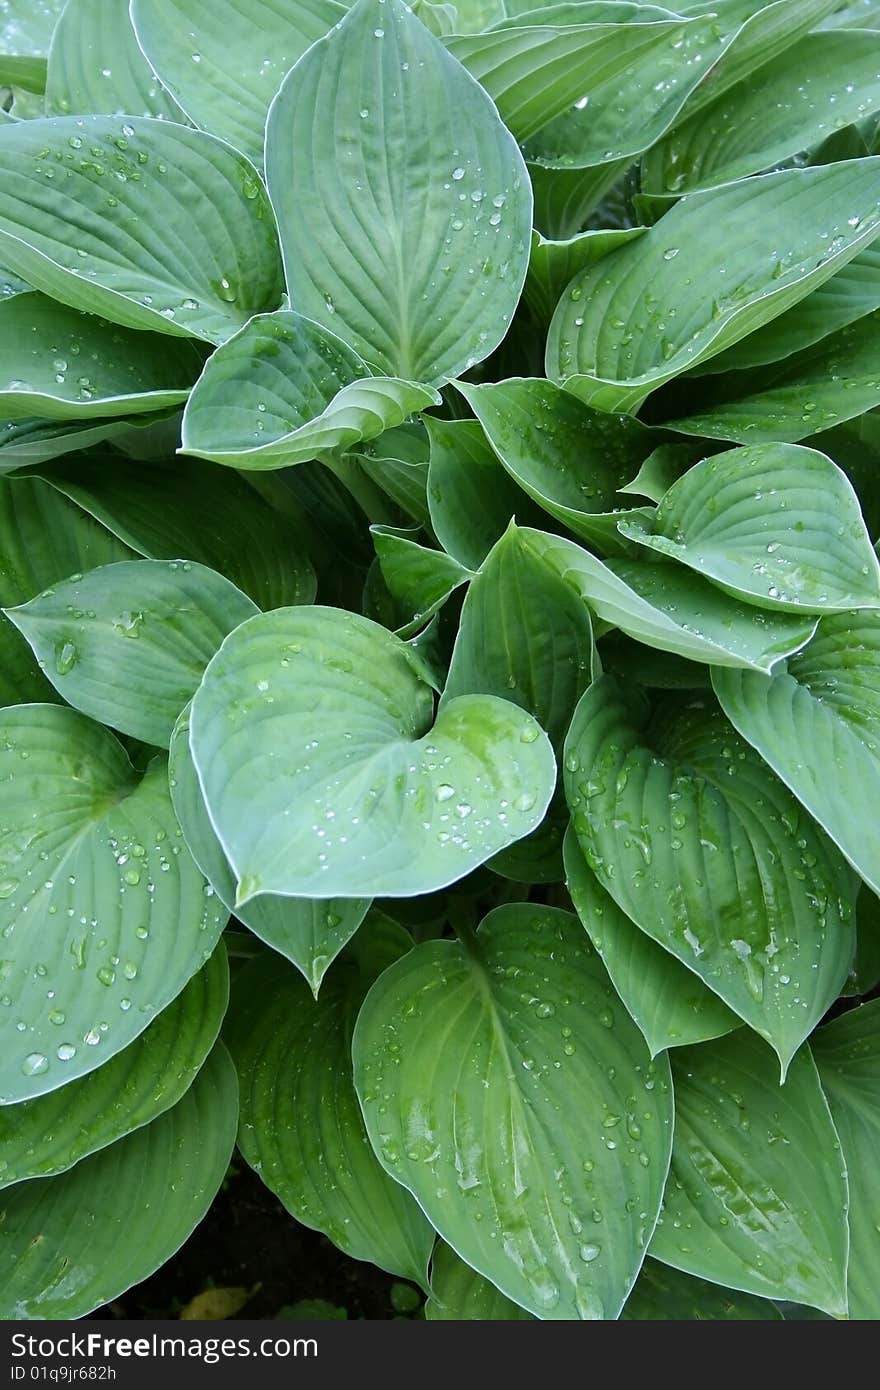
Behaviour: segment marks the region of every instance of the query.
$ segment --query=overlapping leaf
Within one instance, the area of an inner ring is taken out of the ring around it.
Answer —
[[[46,92],[46,115],[97,113],[153,116],[179,122],[186,120],[180,108],[158,79],[138,45],[132,28],[127,0],[68,0],[54,29],[48,65]]]

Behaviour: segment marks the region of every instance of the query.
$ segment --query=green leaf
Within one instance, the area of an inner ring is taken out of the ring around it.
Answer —
[[[0,1188],[25,1179],[55,1175],[151,1121],[171,1108],[188,1090],[216,1040],[229,997],[229,973],[225,950],[221,943],[205,966],[180,994],[138,1038],[99,1069],[61,1089],[11,1107],[0,1107]]]
[[[120,325],[222,343],[255,313],[276,307],[282,294],[274,218],[264,190],[250,162],[213,137],[176,124],[143,118],[95,115],[22,121],[0,126],[0,152],[5,174],[0,199],[0,259],[34,288],[76,309],[99,314]]]
[[[197,0],[132,0],[131,14],[140,47],[160,77],[195,124],[223,138],[258,164],[262,162],[267,109],[283,78],[296,61],[344,15],[345,7],[334,0],[261,0],[257,8],[246,0],[214,0],[209,9]]]
[[[43,482],[26,478],[0,477],[0,609],[22,603],[70,574],[130,557],[130,550],[68,499],[60,497]],[[28,645],[7,617],[0,615],[0,704],[5,705],[54,700],[54,691],[40,671]]]
[[[162,86],[137,43],[130,19],[126,0],[68,0],[54,31],[49,57],[46,90],[46,115],[96,113],[154,116],[180,122],[186,119],[179,106]]]
[[[201,367],[201,357],[189,341],[169,343],[168,338],[126,330],[69,309],[39,294],[27,293],[0,301],[0,409],[7,418],[21,419],[37,415],[47,419],[71,420],[152,412],[183,403]]]
[[[793,1061],[784,1087],[778,1086],[771,1057],[762,1043],[745,1029],[729,1037],[672,1055],[676,1115],[672,1162],[661,1218],[651,1244],[651,1254],[666,1264],[735,1290],[809,1304],[838,1317],[846,1316],[847,1216],[848,1192],[838,1139],[811,1055],[806,1048]]]
[[[794,1053],[839,993],[848,974],[855,943],[850,876],[842,859],[781,783],[704,697],[671,697],[653,712],[642,692],[624,690],[613,677],[603,676],[581,699],[566,742],[565,789],[578,841],[589,865],[620,908],[647,934],[679,959],[776,1050],[784,1072]]]
[[[823,453],[797,445],[758,444],[715,455],[692,467],[670,488],[649,520],[619,522],[624,535],[685,565],[733,595],[767,609],[818,614],[880,607],[880,565],[870,542],[855,492],[845,474]]]
[[[880,899],[865,886],[859,893],[857,901],[857,947],[850,976],[843,994],[848,997],[865,995],[874,990],[880,979]]]
[[[701,980],[625,915],[588,866],[579,847],[574,828],[570,825],[563,840],[566,883],[573,905],[630,1016],[644,1036],[653,1058],[670,1047],[684,1046],[720,1036],[739,1026],[739,1020]]]
[[[817,1031],[810,1043],[821,1081],[840,1140],[849,1178],[849,1219],[850,1245],[847,1281],[849,1318],[874,1320],[878,1312],[878,1275],[880,1271],[880,1203],[874,1178],[876,1153],[880,1130],[880,1001],[875,1000],[840,1016]]]
[[[430,1295],[425,1307],[425,1319],[430,1320],[464,1320],[495,1321],[532,1320],[532,1315],[507,1298],[489,1281],[472,1269],[443,1240],[438,1240],[431,1259]]]
[[[511,700],[534,716],[557,748],[561,744],[575,706],[592,678],[594,651],[590,614],[576,593],[524,541],[513,523],[488,555],[478,575],[469,583],[441,706],[460,696],[475,694],[495,695]]]
[[[429,526],[427,491],[428,462],[430,447],[424,423],[419,420],[388,430],[374,443],[366,443],[353,451],[360,469],[406,513],[425,528]]]
[[[668,1161],[672,1112],[666,1058],[651,1064],[641,1036],[615,997],[603,968],[574,917],[557,909],[518,903],[494,910],[467,944],[439,940],[418,946],[379,978],[364,1002],[354,1033],[355,1081],[373,1147],[387,1171],[411,1190],[445,1240],[473,1267],[522,1307],[545,1319],[616,1318],[637,1274],[657,1213]]]
[[[418,544],[412,537],[421,533],[380,526],[370,528],[383,578],[391,595],[408,618],[397,630],[405,636],[422,626],[445,602],[456,589],[470,580],[472,573],[443,551]]]
[[[712,374],[780,362],[880,308],[880,250],[870,245],[810,294],[783,314],[695,370],[695,375]]]
[[[0,1315],[6,1319],[78,1319],[147,1278],[181,1246],[204,1216],[224,1178],[235,1141],[237,1090],[234,1068],[219,1044],[184,1097],[164,1115],[54,1178],[34,1180],[5,1190],[0,1205]]]
[[[80,422],[71,421],[58,423],[37,418],[13,420],[0,424],[0,475],[87,448],[95,444],[112,440],[120,444],[138,434],[146,435],[158,424],[164,425],[167,417],[162,412],[157,416],[134,417],[130,419],[111,418],[98,421],[84,420]]]
[[[2,54],[0,58],[0,83],[16,90],[16,107],[19,103],[19,95],[22,91],[35,94],[39,96],[44,92],[47,78],[47,63],[44,57],[13,56]],[[10,116],[10,120],[17,119]]]
[[[523,540],[575,590],[601,621],[619,628],[637,641],[696,662],[769,671],[783,656],[802,647],[816,631],[815,619],[759,610],[738,602],[682,567],[666,562],[614,561],[607,565],[573,542],[530,529],[522,533]]]
[[[641,235],[645,229],[634,227],[621,229],[585,231],[566,239],[548,239],[535,230],[532,234],[531,254],[524,288],[524,298],[535,319],[546,332],[549,327],[555,307],[568,284],[579,271],[601,259],[612,251]]]
[[[824,21],[821,27],[827,29],[842,27],[852,27],[860,29],[877,28],[880,23],[880,3],[876,0],[848,0],[848,2],[838,3],[833,14]]]
[[[425,421],[430,441],[428,500],[432,529],[446,552],[469,570],[478,569],[495,543],[502,537],[512,517],[533,525],[541,523],[542,513],[506,472],[478,422],[471,420],[449,420],[428,416]]]
[[[619,487],[630,480],[654,443],[646,427],[624,416],[611,418],[586,406],[567,392],[542,379],[520,378],[482,386],[455,383],[476,415],[503,466],[534,501],[586,543],[614,554],[623,551],[618,532]]]
[[[369,620],[331,608],[282,609],[250,620],[230,636],[210,664],[193,702],[190,742],[209,813],[238,880],[237,901],[243,904],[262,891],[290,896],[405,896],[432,891],[452,883],[540,823],[555,785],[555,765],[547,736],[513,704],[488,696],[464,697],[446,706],[432,727],[433,699],[405,643]],[[286,748],[305,750],[305,761],[277,757]]]
[[[58,584],[23,605],[4,611],[34,649],[44,673],[67,702],[91,717],[137,739],[166,748],[177,717],[198,686],[206,666],[229,631],[258,611],[256,605],[223,576],[191,561],[157,561],[141,559],[105,566]]]
[[[623,1320],[671,1320],[680,1321],[703,1320],[782,1320],[782,1315],[772,1302],[694,1278],[648,1257],[622,1315]]]
[[[285,898],[264,894],[235,909],[237,917],[268,945],[289,959],[301,972],[316,998],[327,968],[361,925],[370,905],[369,899],[348,898],[326,899]],[[182,712],[172,735],[169,763],[169,776],[172,804],[192,856],[222,902],[231,911],[236,895],[236,881],[208,815],[189,747],[189,707]]]
[[[65,0],[5,0],[0,15],[0,53],[22,57],[44,55],[48,53],[53,30],[64,7]]]
[[[862,318],[776,366],[764,366],[720,378],[698,411],[668,423],[668,427],[685,433],[744,442],[783,441],[792,443],[880,406],[880,350],[877,345],[880,311]]]
[[[370,1148],[352,1079],[351,1034],[360,1004],[374,977],[412,946],[406,931],[378,913],[368,921],[326,979],[319,1002],[312,999],[302,979],[270,957],[257,958],[237,976],[226,1034],[239,1074],[242,1095],[239,1143],[244,1157],[297,1220],[324,1233],[346,1253],[425,1286],[434,1232],[413,1199],[385,1174]]]
[[[866,158],[833,165],[782,171],[698,193],[681,200],[646,234],[579,273],[556,309],[547,344],[546,372],[588,403],[607,411],[635,411],[651,391],[756,330],[806,296],[873,240],[880,228],[876,161]],[[725,237],[714,235],[724,225]]]
[[[254,319],[212,355],[193,391],[184,414],[182,452],[241,468],[279,468],[313,459],[323,451],[352,446],[401,424],[410,414],[440,402],[438,393],[415,383],[370,375],[370,369],[338,337],[294,312],[282,311]]]
[[[299,312],[340,334],[369,363],[387,374],[430,385],[449,379],[490,354],[504,336],[521,292],[527,265],[532,206],[530,184],[521,155],[487,95],[400,0],[358,0],[339,26],[310,49],[286,78],[268,113],[265,173],[277,215],[289,295]],[[315,122],[315,111],[333,109],[334,120]]]
[[[880,34],[847,32],[807,34],[759,70],[725,91],[722,96],[676,126],[672,133],[646,155],[642,171],[643,192],[680,194],[721,184],[771,168],[852,122],[862,119],[880,106]]]
[[[874,892],[880,892],[880,826],[873,815],[865,813],[880,793],[880,614],[858,613],[824,618],[815,639],[804,652],[787,660],[786,669],[771,677],[751,673],[713,672],[715,691],[728,718],[819,823]]]
[[[54,705],[29,705],[2,711],[0,810],[0,926],[4,947],[2,998],[10,1000],[0,1015],[0,1105],[30,1099],[92,1071],[131,1043],[178,993],[209,956],[227,919],[185,848],[169,799],[165,761],[159,757],[139,776],[115,736],[74,711]]]
[[[74,460],[40,465],[39,476],[90,514],[135,552],[152,559],[173,559],[181,555],[224,574],[263,610],[315,599],[315,575],[298,532],[285,517],[232,470],[198,460],[154,461],[148,467],[120,456],[82,455]],[[69,566],[83,572],[101,560]],[[1,601],[14,602],[0,592]]]

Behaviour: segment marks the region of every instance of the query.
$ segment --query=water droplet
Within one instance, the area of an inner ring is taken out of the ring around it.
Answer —
[[[38,1052],[34,1052],[29,1054],[23,1061],[21,1069],[25,1076],[33,1076],[43,1074],[48,1070],[49,1064],[47,1056]]]
[[[580,1257],[584,1262],[589,1263],[593,1262],[601,1253],[601,1245],[592,1242],[582,1245],[579,1249],[579,1253]]]
[[[55,670],[60,675],[66,675],[71,671],[78,661],[78,651],[74,643],[67,641],[56,643],[55,654]]]

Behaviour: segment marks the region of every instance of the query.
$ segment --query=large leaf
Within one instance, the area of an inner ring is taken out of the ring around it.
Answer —
[[[153,416],[60,422],[47,421],[37,417],[0,423],[0,475],[30,465],[34,465],[112,440],[122,447],[136,436],[149,436],[156,427],[167,428],[168,412]],[[131,451],[136,458],[139,453],[137,447]]]
[[[0,920],[4,953],[0,1021],[0,1103],[7,1104],[45,1093],[94,1070],[133,1041],[196,973],[212,951],[227,918],[185,847],[169,799],[165,761],[157,758],[140,777],[113,735],[74,711],[53,705],[30,705],[2,711],[0,806]]]
[[[592,629],[588,609],[561,576],[524,543],[514,523],[489,554],[466,595],[441,706],[459,696],[476,693],[496,695],[515,702],[536,718],[557,748],[561,742],[576,704],[591,680],[594,656]]]
[[[185,119],[178,105],[160,83],[138,45],[132,28],[127,0],[68,0],[54,32],[49,58],[46,91],[46,111],[47,115],[91,113],[142,115],[180,121]]]
[[[840,1141],[849,1178],[850,1207],[849,1212],[850,1247],[847,1280],[850,1318],[875,1320],[878,1315],[878,1276],[880,1272],[880,1202],[874,1177],[877,1146],[880,1135],[880,1001],[875,1000],[845,1014],[818,1030],[810,1044]]]
[[[76,309],[98,314],[125,326],[221,342],[257,312],[276,308],[282,291],[274,217],[265,192],[250,162],[217,139],[177,124],[143,118],[96,115],[23,121],[0,126],[0,154],[5,172],[0,199],[0,260],[35,288]]]
[[[190,742],[209,813],[238,880],[237,901],[243,904],[262,891],[300,897],[361,896],[409,896],[438,889],[459,878],[540,824],[556,780],[550,742],[533,719],[514,705],[490,696],[465,696],[445,707],[432,727],[433,700],[416,658],[402,641],[369,620],[331,608],[282,609],[250,620],[231,634],[209,666],[193,702]],[[298,750],[294,762],[284,755],[287,749]]]
[[[688,1320],[781,1320],[782,1315],[769,1299],[762,1299],[692,1277],[648,1257],[645,1262],[638,1280],[622,1314],[623,1320]]]
[[[692,661],[716,665],[770,670],[783,656],[802,647],[815,632],[816,619],[766,612],[736,601],[699,577],[672,563],[648,563],[643,560],[605,563],[571,541],[529,529],[522,533],[523,543],[530,547],[568,583],[606,624],[618,627],[637,641]]]
[[[208,663],[229,631],[258,611],[252,601],[223,576],[191,561],[159,561],[140,559],[106,566],[57,584],[24,605],[4,611],[31,645],[47,677],[68,703],[95,719],[147,743],[166,748],[177,717],[194,692]]]
[[[534,501],[586,543],[613,554],[622,551],[615,512],[622,512],[617,490],[631,479],[655,443],[647,428],[626,417],[610,417],[589,408],[561,388],[541,379],[515,379],[482,386],[457,385],[482,425],[490,443],[507,471]]]
[[[0,410],[8,420],[38,416],[47,419],[74,420],[153,412],[183,403],[200,369],[202,359],[191,343],[123,329],[68,308],[39,294],[22,294],[0,301]]]
[[[527,266],[532,206],[528,176],[519,151],[488,96],[400,0],[358,0],[339,26],[310,49],[286,78],[269,112],[265,172],[277,215],[289,294],[296,310],[340,334],[368,363],[395,377],[431,384],[450,378],[487,356],[503,338],[521,292]],[[330,108],[333,121],[321,117]]]
[[[542,514],[533,502],[517,485],[502,466],[478,422],[471,420],[449,420],[428,416],[426,422],[430,443],[428,498],[431,525],[443,548],[461,564],[472,570],[478,569],[495,543],[502,537],[512,517],[535,526],[540,524]]]
[[[38,480],[6,477],[0,479],[0,609],[22,603],[70,574],[130,557],[128,548],[75,505]],[[0,704],[7,705],[54,699],[52,688],[41,672],[28,645],[5,616],[0,615]]]
[[[763,366],[721,378],[707,393],[701,408],[669,423],[670,428],[709,437],[742,441],[780,441],[795,442],[880,406],[880,350],[877,345],[880,314],[875,311],[772,367]]]
[[[322,37],[344,14],[344,6],[332,0],[257,0],[213,0],[209,8],[198,0],[132,0],[131,13],[139,44],[147,58],[194,122],[228,141],[258,163],[262,162],[267,109],[286,73],[314,41]]]
[[[438,1240],[432,1255],[430,1281],[430,1296],[425,1306],[426,1320],[477,1320],[481,1321],[504,1320],[530,1320],[533,1316],[507,1298],[489,1281],[469,1266],[443,1240]]]
[[[184,1097],[164,1115],[58,1176],[17,1185],[6,1190],[0,1203],[0,1316],[9,1319],[78,1319],[148,1277],[180,1247],[207,1211],[225,1175],[234,1144],[237,1113],[237,1078],[228,1056],[219,1044]]]
[[[0,1188],[27,1178],[55,1175],[149,1122],[173,1106],[189,1088],[215,1042],[228,1001],[229,975],[225,951],[220,944],[208,963],[139,1038],[97,1070],[59,1090],[14,1106],[0,1108]],[[52,1020],[63,1027],[62,1017]]]
[[[771,677],[751,673],[713,672],[713,684],[726,715],[827,832],[874,892],[880,892],[880,824],[865,808],[876,806],[880,791],[880,613],[853,613],[824,618],[815,639],[804,652],[789,659],[784,670]]]
[[[370,375],[369,368],[339,338],[296,313],[284,311],[254,319],[210,358],[184,412],[182,451],[239,468],[279,468],[313,459],[323,451],[351,447],[403,422],[410,414],[441,401],[437,393],[414,383]]]
[[[880,231],[880,200],[877,196],[879,162],[870,158],[814,168],[787,170],[729,184],[681,199],[649,232],[578,274],[556,310],[547,344],[546,372],[588,403],[606,410],[635,410],[652,390],[732,344],[791,307],[867,246]],[[724,238],[716,236],[719,225],[725,228]]]
[[[312,999],[303,980],[291,969],[282,969],[267,955],[252,962],[236,979],[232,1010],[225,1035],[238,1068],[242,1093],[239,1143],[244,1156],[299,1222],[326,1233],[344,1252],[425,1285],[434,1232],[414,1200],[386,1175],[370,1148],[352,1079],[351,1034],[364,995],[376,976],[408,950],[412,941],[402,928],[379,914],[367,923],[328,977],[319,1002]]]
[[[373,1147],[388,1172],[412,1191],[447,1243],[506,1295],[543,1319],[616,1318],[638,1272],[656,1218],[669,1156],[672,1107],[666,1058],[651,1064],[641,1036],[617,999],[576,918],[557,909],[519,904],[495,909],[465,944],[437,940],[417,947],[380,977],[366,998],[354,1034],[355,1080]]]
[[[842,1317],[846,1315],[847,1218],[848,1190],[838,1139],[813,1061],[807,1048],[794,1059],[784,1088],[777,1085],[772,1058],[762,1043],[745,1029],[729,1037],[672,1055],[676,1115],[672,1162],[661,1219],[651,1244],[651,1254],[673,1267],[744,1292],[800,1302]]]
[[[359,927],[370,905],[368,899],[349,898],[325,899],[286,898],[264,894],[235,909],[239,919],[272,948],[288,958],[302,973],[316,998],[327,968]],[[169,763],[169,778],[173,806],[192,856],[224,904],[231,910],[236,898],[236,881],[207,813],[189,747],[189,707],[180,716],[172,736]]]
[[[573,826],[565,833],[564,856],[566,883],[572,902],[624,1005],[644,1036],[653,1057],[670,1047],[689,1045],[720,1036],[739,1026],[739,1020],[702,981],[626,916],[589,867],[579,847]]]
[[[620,522],[620,529],[632,539],[688,566],[726,591],[767,609],[816,614],[880,607],[880,564],[871,544],[855,492],[845,474],[824,454],[794,444],[757,444],[710,457],[690,469],[669,489],[650,518]]]
[[[123,456],[90,455],[39,466],[40,476],[94,517],[125,544],[149,559],[172,559],[183,556],[224,574],[263,610],[313,600],[315,593],[315,576],[299,532],[290,521],[231,470],[198,460],[155,461],[147,467]],[[70,566],[70,571],[91,569],[100,559]],[[48,577],[37,589],[48,586]]]
[[[642,190],[649,193],[665,192],[679,194],[724,183],[771,168],[854,121],[862,120],[880,105],[880,34],[841,32],[833,35],[810,33],[691,117],[676,125],[674,131],[648,153],[643,164]]]
[[[855,929],[850,876],[842,859],[781,783],[706,699],[685,694],[671,698],[653,712],[641,692],[624,690],[614,678],[604,675],[582,698],[566,741],[565,788],[578,841],[591,869],[622,910],[647,934],[679,959],[776,1050],[783,1069],[842,988],[853,956]]]

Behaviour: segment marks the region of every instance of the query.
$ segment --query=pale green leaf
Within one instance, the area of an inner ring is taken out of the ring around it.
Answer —
[[[638,1272],[658,1211],[670,1148],[672,1107],[666,1058],[651,1064],[642,1037],[612,992],[607,976],[574,916],[539,905],[516,904],[494,910],[467,944],[440,940],[418,946],[379,978],[361,1009],[354,1035],[355,1080],[373,1147],[388,1172],[411,1190],[449,1245],[518,1305],[546,1319],[616,1318]]]
[[[287,76],[270,110],[267,128],[266,178],[278,218],[288,291],[296,310],[340,334],[372,366],[393,376],[429,384],[449,379],[490,354],[504,336],[521,292],[527,265],[532,206],[530,183],[519,151],[488,96],[400,0],[359,0],[337,28],[316,43]],[[319,115],[330,107],[335,115],[331,123]]]
[[[49,57],[46,90],[46,115],[97,113],[153,116],[180,122],[186,119],[178,105],[162,86],[137,43],[129,15],[128,0],[68,0],[54,31]]]
[[[6,1104],[43,1094],[96,1069],[139,1036],[157,1013],[173,1000],[210,955],[228,916],[207,894],[204,879],[186,849],[170,802],[165,761],[157,757],[143,775],[136,773],[115,736],[76,712],[59,706],[34,704],[2,711],[0,810],[0,929],[4,938],[3,995],[9,1002],[0,1013],[0,1103]]]
[[[65,0],[4,0],[0,10],[0,52],[7,55],[22,56],[44,56],[48,53],[54,28],[64,7]]]
[[[565,789],[579,845],[592,871],[630,919],[685,965],[776,1050],[784,1073],[792,1056],[839,993],[848,975],[856,941],[850,872],[835,848],[801,809],[789,792],[703,695],[670,695],[654,712],[641,691],[628,691],[607,674],[589,689],[579,704],[565,746]]]
[[[237,901],[244,903],[262,891],[297,897],[404,896],[433,891],[458,879],[540,823],[555,785],[555,765],[548,739],[532,718],[510,703],[490,696],[464,697],[448,704],[433,723],[433,697],[411,652],[401,640],[369,620],[336,609],[319,607],[280,610],[251,619],[230,635],[209,666],[193,702],[190,743],[210,816],[238,881]],[[295,762],[282,757],[285,747],[298,750]]]
[[[531,253],[524,289],[524,298],[535,319],[545,331],[548,327],[560,297],[576,273],[642,234],[643,228],[596,230],[579,233],[567,239],[548,239],[535,230],[532,235]]]

